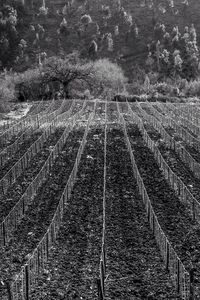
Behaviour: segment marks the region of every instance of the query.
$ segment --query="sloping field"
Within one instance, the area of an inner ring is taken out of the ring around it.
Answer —
[[[100,101],[66,100],[47,104],[41,102],[31,110],[27,116],[11,126],[3,133],[1,146],[0,207],[0,300],[39,300],[78,299],[97,300],[182,299],[187,300],[200,299],[200,151],[199,107],[185,104],[177,106],[165,103],[123,103]],[[11,149],[8,156],[3,156],[7,149]],[[10,143],[5,142],[8,135]],[[31,136],[26,133],[30,131]]]

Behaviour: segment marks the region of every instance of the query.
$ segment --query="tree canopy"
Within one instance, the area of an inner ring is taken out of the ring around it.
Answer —
[[[102,59],[94,61],[86,60],[79,57],[78,53],[75,52],[63,58],[57,57],[51,57],[47,59],[37,68],[29,70],[16,76],[15,81],[18,92],[22,94],[24,98],[34,98],[45,97],[47,91],[51,90],[50,96],[55,96],[55,93],[60,93],[62,97],[66,97],[67,98],[72,96],[74,89],[83,93],[87,89],[93,97],[107,97],[123,90],[127,80],[121,68],[117,64],[113,63],[107,59]]]

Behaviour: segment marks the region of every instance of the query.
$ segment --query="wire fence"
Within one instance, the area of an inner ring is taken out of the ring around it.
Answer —
[[[0,146],[1,148],[5,147],[7,141],[11,139],[11,137],[12,137],[16,135],[27,128],[32,122],[38,123],[38,115],[33,115],[35,116],[30,116],[16,123],[8,129],[2,134],[0,136]]]
[[[55,117],[63,112],[64,104],[65,104],[65,100],[63,100],[61,104],[57,109],[52,112],[49,113],[49,114],[39,111],[39,113],[31,115],[26,116],[26,117],[21,119],[20,121],[16,123],[7,130],[2,134],[0,136],[0,146],[1,148],[5,147],[7,141],[11,139],[11,137],[15,136],[21,132],[25,131],[26,129],[34,123],[35,123],[38,128],[46,123],[50,123]],[[43,103],[41,100],[41,104]],[[41,106],[40,104],[39,107]]]
[[[0,129],[1,131],[1,135],[3,135],[5,131],[6,131],[12,127],[13,126],[25,119],[31,116],[35,115],[42,116],[44,114],[48,114],[49,112],[49,107],[52,106],[53,102],[53,99],[51,102],[48,107],[44,110],[43,109],[44,102],[43,100],[38,103],[38,101],[36,105],[34,102],[33,108],[30,109],[26,115],[21,117],[20,120],[13,119],[11,120],[5,120],[3,125],[2,125]]]
[[[188,105],[188,104],[186,105],[182,107],[181,106],[181,110],[186,114],[183,115],[188,116],[189,116],[192,121],[195,125],[200,126],[200,119],[199,121],[200,114],[200,110],[198,105],[192,105],[194,104]]]
[[[102,243],[101,252],[99,269],[100,273],[100,276],[98,280],[98,300],[104,300],[105,298],[105,286],[106,266],[106,256],[105,241],[106,221],[106,179],[107,151],[107,109],[108,105],[106,102],[105,107],[105,120],[104,139],[104,175],[103,194],[103,219],[102,238]]]
[[[30,164],[31,160],[34,156],[40,152],[43,147],[44,144],[50,135],[55,132],[56,128],[56,127],[62,120],[66,120],[66,118],[70,116],[70,111],[68,111],[60,115],[59,114],[60,110],[58,111],[53,113],[45,117],[44,118],[43,122],[47,123],[48,125],[44,132],[43,133],[29,148],[26,152],[15,164],[5,175],[0,181],[0,195],[5,195],[8,189],[16,180],[22,173]],[[40,123],[41,124],[42,120]]]
[[[200,222],[200,203],[192,194],[187,187],[180,178],[180,177],[175,174],[168,165],[160,152],[158,147],[156,143],[152,141],[147,132],[142,121],[138,116],[134,114],[129,104],[129,113],[132,115],[133,119],[137,124],[149,149],[153,152],[156,162],[163,172],[164,175],[169,184],[175,192],[179,199],[186,207],[189,213],[193,220],[196,220],[199,224]],[[155,122],[154,127],[159,133],[162,131],[162,127],[160,127],[160,124],[154,119]],[[164,140],[168,145],[168,147],[170,143],[168,139]]]
[[[11,158],[20,148],[20,143],[21,143],[36,130],[40,128],[42,125],[46,123],[48,117],[45,117],[44,119],[43,115],[40,115],[39,113],[38,118],[36,118],[36,123],[35,121],[31,122],[28,126],[22,133],[15,141],[15,142],[3,149],[0,153],[0,167],[4,166],[9,158]],[[51,120],[51,117],[53,116],[50,116],[49,120]],[[59,109],[58,113],[58,115],[60,111]]]
[[[101,252],[99,269],[100,273],[99,279],[97,280],[98,296],[98,300],[104,300],[106,297],[106,293],[105,288],[106,282],[106,187],[107,167],[107,132],[108,124],[112,124],[114,123],[118,124],[120,123],[120,115],[118,103],[117,104],[116,102],[114,106],[118,109],[116,111],[112,109],[108,112],[108,105],[109,101],[108,101],[106,102],[105,103],[105,118],[104,139],[104,177],[103,198],[103,219],[102,240],[102,245]],[[108,120],[108,114],[110,115],[109,116],[110,120]],[[113,122],[112,118],[116,121]]]
[[[169,103],[168,108],[170,108],[169,112],[168,110],[168,114],[172,117],[173,117],[181,124],[186,127],[190,129],[190,131],[194,133],[197,136],[199,136],[200,132],[199,122],[197,118],[193,117],[193,115],[192,114],[188,114],[188,115],[179,109],[177,109],[174,105],[170,104]]]
[[[181,137],[182,140],[192,147],[198,151],[200,151],[200,140],[196,138],[188,132],[189,131],[185,129],[181,126],[177,124],[177,119],[173,118],[175,117],[170,117],[169,115],[165,116],[161,114],[153,107],[151,103],[149,103],[149,104],[154,112],[155,116],[157,116],[158,119],[159,117],[159,121],[166,126],[169,126],[175,130],[177,134]],[[187,128],[190,130],[190,127]]]
[[[71,114],[73,108],[73,104],[69,111],[57,117],[57,122],[65,121],[65,129],[63,133],[51,152],[44,164],[42,168],[31,183],[29,185],[24,193],[19,200],[11,210],[10,212],[4,219],[0,225],[0,245],[6,246],[12,237],[14,231],[19,223],[26,212],[28,207],[31,203],[32,200],[36,194],[39,188],[45,180],[50,170],[53,165],[56,158],[58,156],[66,141],[70,132],[73,128],[76,123],[81,117],[83,113],[85,108],[85,103],[81,111],[80,111],[71,118],[67,119]]]
[[[0,127],[0,130],[1,134],[2,134],[12,126],[18,122],[17,120],[9,119],[6,120],[4,116],[2,119],[0,117],[0,121],[4,120],[3,121],[3,123]]]
[[[170,272],[172,280],[176,289],[178,294],[180,294],[183,300],[188,300],[193,298],[191,298],[193,287],[191,280],[191,276],[190,272],[188,272],[175,251],[172,246],[161,227],[159,223],[156,215],[152,206],[151,201],[147,193],[142,177],[141,177],[134,157],[133,152],[130,141],[127,133],[125,120],[121,114],[121,121],[127,145],[130,155],[133,168],[134,175],[137,181],[138,186],[140,194],[144,203],[149,223],[154,235],[160,250],[166,269]],[[140,129],[144,130],[143,124],[141,120],[138,125],[139,125]]]
[[[42,109],[43,103],[44,105],[44,101],[43,99],[37,103],[34,103],[31,108],[31,109],[28,114],[29,115],[36,115],[40,113]]]
[[[90,124],[94,114],[93,112],[89,117],[83,138],[80,146],[78,151],[74,166],[64,190],[51,223],[42,239],[25,265],[21,269],[20,273],[16,277],[13,283],[11,288],[12,298],[16,300],[29,300],[32,289],[36,286],[38,277],[40,273],[44,270],[46,264],[52,247],[58,235],[62,220],[65,207],[70,197],[76,178],[78,168],[83,151],[87,140],[86,140],[89,129]],[[58,153],[54,155],[58,155]]]
[[[32,125],[28,126],[28,127],[15,141],[15,142],[3,149],[0,153],[0,167],[2,167],[6,164],[7,160],[13,156],[20,148],[20,144],[29,136],[33,134],[33,132],[37,130],[39,128],[37,123],[34,122]]]
[[[60,112],[58,111],[52,114],[43,116],[42,120],[41,121],[40,114],[36,114],[28,116],[25,118],[16,123],[3,133],[0,137],[0,147],[3,148],[6,144],[6,143],[11,137],[16,135],[25,130],[26,130],[27,127],[34,123],[36,123],[39,128],[41,122],[45,123],[46,120],[46,123],[48,119],[52,118],[52,120],[55,116],[57,112],[58,113]]]
[[[200,180],[200,165],[189,153],[185,148],[185,147],[178,142],[171,136],[168,134],[162,125],[161,122],[157,121],[152,115],[148,115],[141,107],[138,102],[138,107],[143,116],[149,123],[153,125],[153,126],[160,134],[165,143],[166,143],[167,147],[175,151],[183,162],[188,166],[193,173],[196,178]]]
[[[171,112],[176,114],[176,116],[179,110],[179,112],[178,116],[180,116],[187,119],[193,123],[197,126],[199,127],[200,123],[199,116],[200,118],[200,111],[197,105],[193,106],[189,105],[182,106],[177,108],[175,105],[171,105],[170,103],[169,108],[171,108]]]
[[[42,115],[51,113],[53,108],[55,104],[55,99],[50,100],[52,101],[43,101],[43,108],[42,106],[38,112],[38,113],[41,117]],[[46,108],[47,103],[48,105]],[[35,112],[32,113],[35,114]]]
[[[95,101],[94,111],[89,117],[84,135],[80,146],[78,152],[74,166],[64,190],[51,223],[42,239],[31,255],[26,264],[22,267],[20,272],[15,278],[11,287],[12,300],[29,300],[32,291],[37,284],[38,276],[44,269],[46,264],[52,247],[57,237],[60,228],[65,207],[70,197],[76,178],[78,168],[80,161],[86,142],[88,131],[94,117],[96,109],[96,103]],[[159,223],[146,190],[144,183],[141,177],[134,157],[133,152],[126,128],[126,123],[119,109],[119,105],[117,102],[118,120],[123,129],[126,142],[130,155],[134,174],[137,181],[138,187],[144,203],[150,226],[155,236],[158,245],[166,268],[170,273],[178,294],[185,300],[192,300],[194,293],[193,276],[192,271],[187,271],[162,229]],[[80,118],[86,106],[85,100],[82,110],[69,120],[68,120],[66,128],[63,134],[57,143],[42,169],[27,189],[25,193],[13,209],[13,215],[11,212],[0,226],[0,242],[5,246],[12,236],[12,232],[20,221],[26,210],[30,202],[36,193],[39,187],[45,179],[55,159],[59,154],[67,138],[69,132]],[[199,203],[191,194],[187,188],[183,183],[169,167],[163,158],[156,144],[150,138],[141,119],[133,112],[128,102],[128,113],[133,117],[133,120],[138,126],[146,143],[153,153],[156,160],[162,170],[165,177],[176,192],[180,199],[189,209],[194,219],[197,219],[200,223],[200,214]],[[106,255],[105,240],[106,218],[105,214],[106,200],[106,175],[107,129],[107,102],[105,108],[104,158],[104,177],[103,200],[103,217],[102,244],[99,268],[100,275],[97,281],[98,287],[98,300],[105,300]],[[171,146],[174,142],[157,120],[152,116],[148,116],[149,121],[154,122],[156,126],[166,134],[166,142]],[[58,122],[66,122],[68,112],[59,116],[60,118]],[[142,112],[146,119],[148,119],[144,112]]]
[[[167,126],[169,126],[173,128],[178,134],[182,139],[184,141],[192,147],[194,147],[198,152],[200,149],[200,141],[198,138],[194,137],[195,136],[189,133],[193,131],[189,129],[191,128],[189,127],[186,128],[186,129],[180,124],[179,120],[177,125],[177,118],[174,117],[169,115],[169,113],[165,116],[159,113],[156,109],[152,107],[152,108],[154,111],[154,113],[158,115],[159,114],[159,118],[160,122],[161,122]],[[150,102],[149,104],[152,106],[152,105]]]

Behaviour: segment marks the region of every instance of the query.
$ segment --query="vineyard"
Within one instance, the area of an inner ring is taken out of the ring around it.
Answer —
[[[0,126],[0,246],[1,250],[0,263],[0,300],[40,300],[77,299],[97,300],[119,299],[124,300],[137,299],[180,299],[187,300],[200,299],[200,184],[200,106],[196,104],[179,104],[152,102],[116,102],[93,100],[54,100],[34,103],[26,116]]]

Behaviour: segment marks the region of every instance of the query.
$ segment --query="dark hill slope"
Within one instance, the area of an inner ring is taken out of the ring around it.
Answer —
[[[94,39],[98,46],[97,57],[109,57],[122,63],[130,73],[132,64],[144,62],[147,54],[147,45],[153,38],[153,28],[155,23],[159,21],[165,24],[169,30],[175,25],[179,25],[181,31],[183,31],[185,26],[194,23],[197,30],[197,35],[200,36],[200,24],[199,19],[200,5],[200,1],[196,0],[188,0],[188,5],[185,4],[186,0],[174,0],[174,7],[170,4],[172,0],[121,0],[121,5],[126,13],[132,15],[132,26],[129,26],[123,15],[116,10],[118,0],[88,0],[81,6],[84,1],[78,0],[67,1],[61,0],[43,0],[24,0],[25,4],[26,12],[20,22],[20,36],[24,38],[28,44],[26,51],[26,59],[29,63],[34,61],[36,56],[41,52],[45,52],[49,55],[68,53],[75,49],[79,50],[83,56],[90,56],[89,48]],[[93,22],[84,28],[81,24],[81,17],[85,14],[89,14]],[[113,51],[108,51],[108,41],[106,33],[111,33],[113,40]],[[110,17],[106,18],[106,12],[102,12],[102,5],[110,7]],[[40,8],[45,5],[48,10],[47,16]],[[119,26],[119,34],[115,36],[115,26]],[[67,23],[61,26],[64,17]],[[154,7],[148,4],[154,1]],[[62,10],[66,3],[66,11]],[[20,60],[18,63],[18,67],[22,65]],[[71,6],[67,5],[72,2]]]

